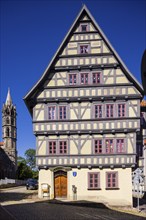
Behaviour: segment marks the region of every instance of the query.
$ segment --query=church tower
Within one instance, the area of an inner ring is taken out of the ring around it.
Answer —
[[[2,116],[2,124],[3,138],[4,144],[3,148],[5,152],[10,160],[12,166],[11,167],[11,172],[14,174],[11,176],[15,176],[17,165],[17,155],[16,146],[17,136],[16,119],[17,114],[16,111],[16,107],[17,106],[13,105],[10,93],[10,89],[8,89],[8,91],[6,101],[4,105],[3,103]]]

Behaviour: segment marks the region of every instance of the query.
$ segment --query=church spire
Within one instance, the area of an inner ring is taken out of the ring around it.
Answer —
[[[7,98],[6,99],[6,103],[4,104],[8,105],[11,105],[12,103],[12,99],[10,93],[10,89],[8,88]]]

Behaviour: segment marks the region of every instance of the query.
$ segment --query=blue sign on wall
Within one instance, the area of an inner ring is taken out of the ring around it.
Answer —
[[[77,172],[74,172],[72,173],[75,178],[77,176]]]

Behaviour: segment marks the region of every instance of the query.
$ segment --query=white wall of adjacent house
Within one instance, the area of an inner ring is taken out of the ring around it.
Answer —
[[[83,200],[94,201],[102,203],[104,203],[115,206],[132,206],[132,193],[131,168],[127,168],[123,169],[122,168],[110,169],[91,169],[91,170],[86,168],[82,169],[78,169],[74,168],[72,170],[67,172],[67,199],[70,200],[76,199],[79,200]],[[42,186],[43,183],[47,183],[50,187],[49,196],[50,200],[54,198],[54,175],[52,171],[48,170],[40,170],[39,173],[39,194],[38,192],[39,197],[43,197]],[[93,173],[91,172],[96,173],[94,172],[99,172],[100,176],[100,189],[98,190],[89,190],[88,183],[88,173]],[[106,173],[109,172],[118,172],[118,185],[117,189],[107,189],[106,186]],[[76,195],[74,196],[72,188],[73,184],[76,187],[77,191]],[[73,175],[73,172],[76,172],[76,176]]]

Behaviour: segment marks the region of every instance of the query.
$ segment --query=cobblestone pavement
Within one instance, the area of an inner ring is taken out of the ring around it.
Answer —
[[[0,220],[87,220],[123,220],[127,219],[128,220],[140,220],[145,219],[144,217],[131,214],[124,213],[109,209],[105,205],[97,203],[84,201],[72,202],[53,200],[48,201],[44,200],[42,201],[38,199],[37,200],[36,191],[32,191],[28,190],[28,191],[24,188],[20,188],[9,190],[5,190],[0,192],[0,201],[1,205],[0,210]]]

